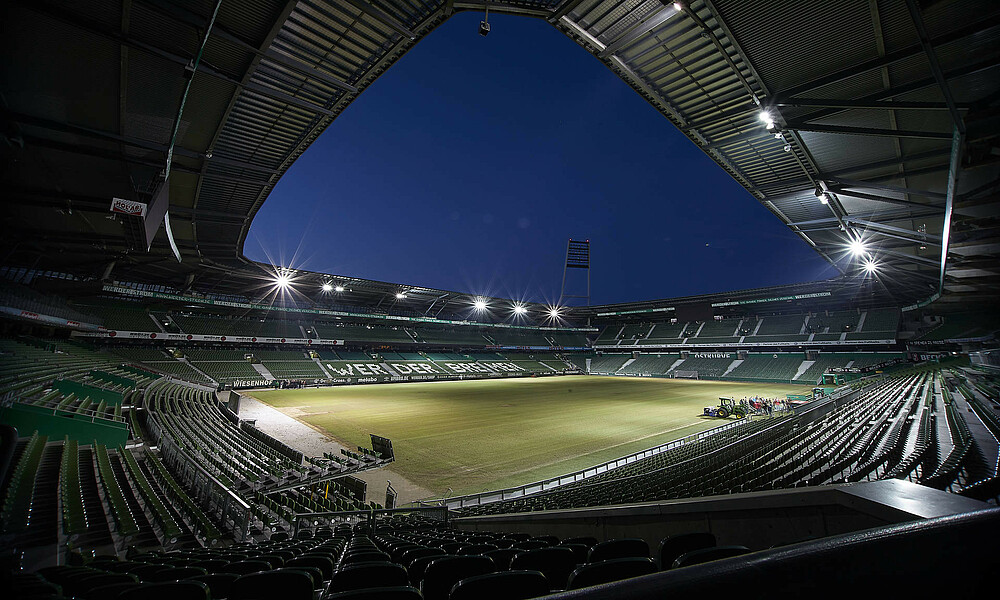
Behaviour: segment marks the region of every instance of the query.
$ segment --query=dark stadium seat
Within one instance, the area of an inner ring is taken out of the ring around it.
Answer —
[[[498,570],[508,570],[512,559],[517,554],[524,551],[514,548],[500,548],[498,549],[488,551],[482,554],[492,559],[496,565]]]
[[[424,600],[417,588],[402,586],[400,587],[370,588],[334,593],[325,596],[323,600]]]
[[[427,566],[421,586],[421,592],[425,600],[447,600],[449,592],[457,582],[468,577],[495,572],[496,568],[492,560],[484,556],[449,556],[436,559]]]
[[[426,555],[415,558],[407,567],[408,578],[411,585],[418,587],[423,578],[425,570],[430,563],[437,559],[450,556],[439,552],[438,554]]]
[[[560,545],[577,544],[581,544],[587,546],[588,548],[592,547],[598,543],[597,538],[588,536],[583,537],[574,537],[563,539],[560,543]]]
[[[678,568],[690,566],[721,559],[739,556],[751,552],[746,546],[730,545],[694,550],[681,555],[674,561],[671,568]]]
[[[223,573],[234,573],[240,575],[244,575],[263,571],[267,571],[271,569],[270,564],[264,561],[250,560],[234,562],[229,564],[225,567],[216,571]]]
[[[302,556],[304,557],[294,558],[285,563],[285,567],[313,567],[319,569],[322,575],[323,580],[328,580],[332,577],[334,564],[332,560],[324,556]]]
[[[587,545],[562,542],[557,547],[570,549],[573,553],[576,564],[584,564],[587,562],[587,558],[590,549]]]
[[[399,565],[389,562],[367,562],[348,566],[342,568],[333,574],[329,588],[331,592],[345,591],[373,587],[393,587],[406,586],[408,580],[406,570]]]
[[[144,584],[120,593],[117,600],[210,600],[209,588],[204,582],[185,580],[173,582]]]
[[[267,571],[243,575],[234,581],[230,589],[229,600],[261,600],[269,598],[279,598],[283,600],[312,600],[313,594],[313,583],[307,574],[290,570],[286,571]]]
[[[415,560],[422,557],[433,556],[440,556],[446,554],[438,548],[419,547],[408,550],[402,554],[400,563],[408,567]]]
[[[567,586],[568,591],[653,573],[657,571],[655,563],[650,558],[632,557],[626,557],[591,563],[577,567],[570,576]]]
[[[172,567],[155,572],[148,580],[151,582],[159,582],[180,580],[187,579],[207,574],[205,568],[187,567]]]
[[[477,555],[484,554],[492,550],[498,549],[496,545],[488,543],[481,544],[470,544],[459,548],[458,555]]]
[[[671,568],[675,560],[683,554],[696,550],[715,547],[716,539],[712,533],[706,532],[693,532],[670,536],[661,540],[658,553],[660,568],[664,570]]]
[[[228,598],[231,587],[233,583],[240,575],[228,573],[212,573],[214,574],[203,575],[190,578],[190,580],[204,583],[209,587],[212,600]]]
[[[565,547],[551,546],[522,552],[513,557],[510,566],[511,571],[518,570],[539,571],[543,573],[552,589],[562,589],[566,587],[566,581],[578,564],[573,550]]]
[[[450,593],[449,600],[521,600],[540,597],[549,594],[550,584],[541,572],[528,570],[513,570],[468,577],[455,584]]]
[[[644,540],[636,538],[627,538],[625,539],[614,539],[601,542],[592,547],[589,552],[587,562],[591,563],[605,561],[611,559],[633,557],[648,558],[650,554],[648,545]]]
[[[104,600],[112,598],[116,598],[123,593],[137,587],[142,584],[132,583],[115,583],[94,588],[82,593],[77,594],[77,597],[87,600]]]

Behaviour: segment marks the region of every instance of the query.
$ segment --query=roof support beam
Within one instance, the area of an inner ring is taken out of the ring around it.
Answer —
[[[804,107],[827,108],[854,109],[897,110],[950,110],[945,103],[923,102],[886,101],[849,100],[817,99],[798,99],[780,100],[768,102],[768,106],[785,107]],[[969,109],[972,105],[964,103],[958,107],[964,109]]]
[[[577,6],[583,2],[583,0],[565,0],[560,6],[548,19],[549,22],[554,24],[559,21],[562,17],[567,15],[574,10]]]
[[[927,208],[931,205],[895,198],[854,191],[837,186],[829,186],[830,191],[834,192],[835,194],[868,200],[905,206],[916,208]]]
[[[942,236],[938,293],[943,293],[945,281],[954,199],[957,192],[964,141],[964,134],[956,124],[953,138],[951,158],[948,175],[947,194],[945,208],[944,222],[942,228]]]
[[[946,193],[934,192],[890,185],[837,177],[828,181],[845,187],[860,187],[890,192],[901,193],[929,198],[946,199]]]
[[[621,49],[627,47],[652,30],[678,14],[679,11],[671,4],[655,12],[642,21],[638,22],[630,27],[609,44],[605,49],[600,52],[598,56],[603,59]]]
[[[1,114],[12,121],[51,130],[121,143],[129,146],[162,152],[168,152],[168,146],[156,142],[124,136],[110,132],[102,131],[7,110],[3,110]],[[174,151],[177,155],[196,159],[209,160],[215,164],[269,174],[277,174],[276,170],[246,162],[220,157],[215,157],[208,159],[201,153],[180,147],[175,147]]]
[[[919,131],[911,130],[901,130],[818,124],[810,123],[806,121],[792,120],[782,129],[805,132],[826,133],[853,135],[925,139],[951,139],[951,134],[940,132]]]
[[[934,267],[938,266],[938,261],[919,256],[885,248],[881,248],[877,251],[880,256],[887,256],[923,265]]]
[[[80,17],[44,4],[22,3],[25,7],[107,39],[147,52],[186,68],[193,58],[181,56],[150,44],[116,32],[107,31],[103,26],[85,20]],[[276,89],[254,83],[238,81],[232,77],[218,71],[206,64],[199,65],[198,72],[227,82],[240,88],[249,89],[261,95],[304,110],[313,113],[318,113],[334,117],[334,113],[323,107],[295,97]]]
[[[222,26],[216,23],[211,31],[211,36],[228,41],[248,51],[296,71],[310,78],[319,80],[338,88],[353,93],[357,93],[357,88],[338,79],[305,63],[272,50],[263,51],[228,31]],[[177,21],[189,25],[197,30],[205,28],[204,18],[172,3],[161,0],[141,0],[146,4]]]
[[[536,9],[514,4],[510,4],[503,2],[497,2],[482,0],[455,0],[454,5],[455,9],[462,10],[485,11],[488,7],[490,11],[500,14],[507,14],[548,19],[552,15],[551,11],[544,9]]]
[[[898,239],[902,239],[916,243],[930,245],[941,245],[942,241],[942,237],[931,234],[918,232],[908,229],[862,219],[859,219],[848,216],[843,218],[844,224],[853,227],[860,227],[868,231],[876,232],[886,234],[890,234]]]
[[[893,64],[919,54],[924,50],[919,43],[887,54],[885,56],[859,63],[804,84],[785,89],[774,95],[780,98],[787,98],[812,91],[818,88],[838,82],[868,71]],[[1000,15],[994,15],[982,21],[970,24],[943,35],[930,40],[931,45],[943,45],[976,34],[1000,24]]]
[[[402,23],[394,18],[368,3],[364,0],[345,0],[350,4],[365,14],[411,40],[415,40],[417,36]]]
[[[934,48],[924,24],[920,9],[914,0],[905,0],[913,22],[916,28],[921,47],[927,57],[931,71],[941,90],[957,131],[956,135],[965,136],[965,126],[949,86],[938,61]],[[943,278],[943,262],[942,264],[942,282]]]

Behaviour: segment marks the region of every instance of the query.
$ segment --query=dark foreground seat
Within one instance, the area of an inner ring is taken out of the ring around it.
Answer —
[[[384,561],[380,562],[360,563],[345,567],[333,574],[329,588],[329,592],[338,592],[369,588],[384,587],[395,587],[406,586],[408,582],[407,573],[401,566],[390,562]]]
[[[514,570],[487,574],[465,578],[454,585],[449,596],[449,600],[523,600],[543,596],[549,593],[550,584],[541,572],[528,570]]]
[[[679,568],[742,555],[751,552],[746,546],[721,546],[690,551],[678,557],[673,563],[672,568]]]
[[[650,558],[632,557],[627,557],[586,564],[579,567],[571,573],[566,589],[573,590],[649,574],[657,571],[655,563]]]
[[[519,553],[511,560],[510,570],[540,571],[544,575],[549,584],[551,589],[564,589],[569,576],[577,566],[577,559],[572,549],[564,547],[553,546]]]
[[[342,592],[330,594],[324,597],[324,600],[423,600],[420,592],[415,588],[407,586],[402,586],[398,587],[370,588]]]
[[[293,600],[312,600],[313,594],[313,582],[306,573],[289,570],[290,571],[268,571],[249,574],[241,576],[234,581],[230,589],[229,600],[263,600],[270,599]]]
[[[644,540],[636,538],[625,538],[604,541],[595,545],[590,549],[587,562],[592,563],[600,562],[612,559],[632,557],[648,558],[650,556],[648,544]]]
[[[453,586],[463,579],[496,571],[495,565],[490,558],[483,556],[449,556],[436,559],[427,566],[421,587],[421,591],[425,600],[446,600]]]
[[[660,568],[664,570],[671,568],[675,560],[683,554],[696,550],[715,547],[717,542],[715,536],[708,532],[693,532],[670,536],[661,540],[658,551]]]
[[[210,597],[208,587],[204,582],[185,580],[165,583],[154,583],[141,585],[119,594],[117,600],[209,600]]]

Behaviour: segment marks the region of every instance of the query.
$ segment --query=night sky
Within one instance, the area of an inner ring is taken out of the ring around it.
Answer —
[[[244,249],[249,258],[322,272],[473,293],[551,302],[558,298],[567,238],[591,240],[592,304],[643,300],[823,279],[837,274],[828,264],[602,63],[540,19],[491,15],[492,32],[486,39],[478,35],[479,13],[459,13],[422,41],[361,95],[286,173],[255,218]]]

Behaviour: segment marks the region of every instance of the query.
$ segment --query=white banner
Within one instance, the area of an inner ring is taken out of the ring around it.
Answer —
[[[122,339],[136,339],[166,341],[195,341],[243,344],[278,344],[301,345],[334,346],[343,346],[345,340],[263,337],[212,335],[156,332],[143,332],[107,330],[96,332],[73,332],[71,336],[80,337],[96,337]]]

